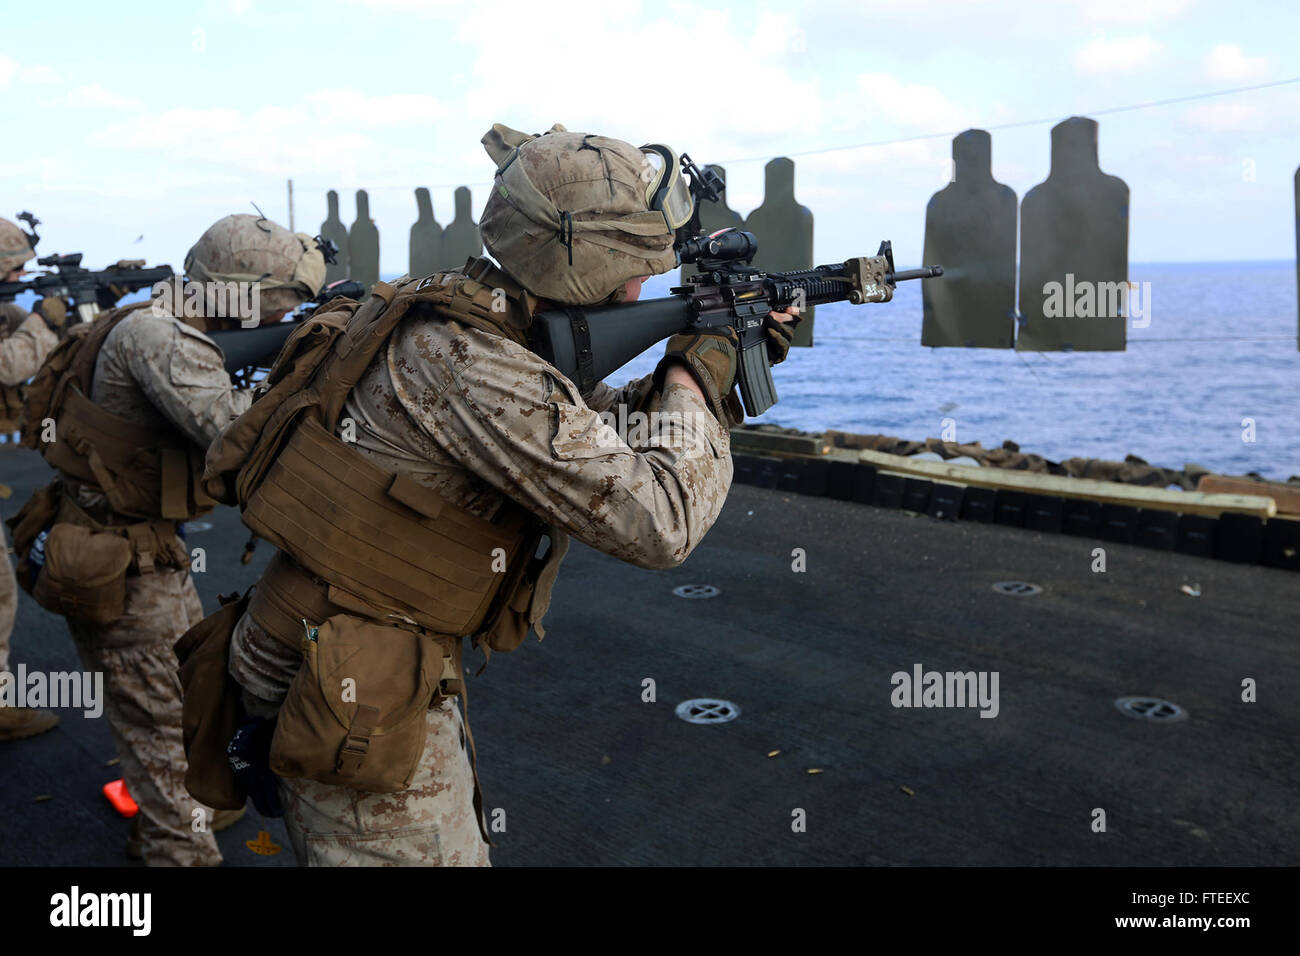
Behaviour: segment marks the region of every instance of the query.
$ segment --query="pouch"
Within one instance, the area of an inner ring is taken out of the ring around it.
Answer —
[[[184,782],[187,790],[199,802],[218,810],[234,810],[244,807],[247,794],[237,778],[227,755],[227,746],[243,722],[242,690],[228,671],[229,647],[236,625],[246,610],[252,592],[252,588],[239,600],[235,594],[222,599],[223,607],[188,630],[174,645],[182,688],[183,711],[182,718],[183,744],[188,764]]]
[[[529,614],[540,573],[553,545],[543,526],[535,523],[522,544],[523,553],[530,555],[527,561],[520,560],[516,562],[513,575],[503,583],[493,614],[474,638],[474,644],[487,652],[509,653],[518,648],[524,641],[531,627]],[[547,547],[541,558],[536,555],[542,538],[547,539]]]
[[[76,621],[99,626],[110,625],[124,614],[126,591],[126,577],[133,558],[132,547],[125,537],[109,532],[95,532],[83,526],[59,522],[52,527],[45,543],[45,563],[32,590],[32,596],[43,608]]]
[[[340,613],[303,635],[303,665],[295,676],[279,714],[270,753],[271,770],[282,776],[306,779],[368,792],[398,792],[410,786],[426,742],[427,730],[425,715],[437,691],[444,669],[444,644],[401,628],[388,626]]]
[[[17,576],[20,584],[30,595],[32,588],[32,569],[28,557],[32,546],[40,533],[54,525],[60,507],[61,491],[54,485],[48,485],[37,490],[16,515],[5,520],[13,538],[13,545],[17,563]]]

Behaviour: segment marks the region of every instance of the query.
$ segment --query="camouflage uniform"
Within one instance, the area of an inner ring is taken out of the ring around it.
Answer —
[[[57,337],[40,316],[31,315],[13,303],[2,303],[0,307],[0,330],[5,335],[0,344],[0,386],[16,386],[32,377],[57,342]],[[0,538],[4,542],[6,552],[0,572],[0,671],[9,669],[10,640],[17,612],[18,589],[13,567],[8,555],[8,542],[6,536]],[[20,718],[15,715],[0,715],[0,736],[8,732],[23,736],[55,725],[58,721],[52,713],[45,712],[38,718]],[[20,729],[16,723],[20,721],[24,726]]]
[[[553,525],[556,564],[567,547],[567,534],[610,555],[646,568],[668,568],[683,561],[715,521],[729,489],[732,472],[728,433],[693,391],[676,383],[657,395],[648,376],[617,390],[600,383],[586,397],[551,365],[516,343],[451,320],[410,317],[403,320],[349,395],[339,425],[355,422],[355,448],[383,468],[407,475],[481,517],[492,518],[508,496]],[[473,782],[454,700],[428,712],[430,737],[413,787],[400,793],[374,794],[300,779],[278,778],[287,824],[298,861],[311,865],[395,863],[487,865],[488,857],[473,810]],[[301,659],[244,615],[232,639],[230,671],[244,689],[249,711],[268,716],[278,710]],[[629,446],[598,415],[621,405],[675,415],[674,426],[649,429]]]
[[[204,831],[193,832],[193,811],[200,807],[183,786],[186,766],[181,727],[181,689],[172,644],[204,615],[189,569],[159,568],[152,573],[128,576],[125,615],[113,624],[101,627],[69,621],[70,629],[86,669],[104,672],[107,692],[106,714],[113,731],[126,785],[139,806],[144,860],[151,865],[217,865],[222,860],[210,829],[212,811],[206,807]],[[91,400],[103,409],[143,426],[162,428],[169,422],[202,448],[251,403],[251,392],[233,390],[220,350],[205,334],[168,315],[142,308],[124,319],[107,337],[96,360]],[[103,494],[65,478],[65,487],[94,520],[122,525],[136,519],[113,514]]]
[[[0,331],[5,336],[0,343],[0,385],[17,385],[31,378],[49,353],[57,345],[58,337],[40,316],[29,313],[12,303],[2,303],[0,307]]]

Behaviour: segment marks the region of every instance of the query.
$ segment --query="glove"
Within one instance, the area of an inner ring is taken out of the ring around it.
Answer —
[[[656,389],[662,392],[667,369],[675,359],[684,363],[700,387],[713,414],[725,426],[728,422],[727,408],[723,400],[732,390],[738,366],[738,337],[732,328],[726,327],[706,332],[676,334],[668,340],[664,357],[654,371],[654,382]]]
[[[764,326],[767,337],[767,349],[770,366],[783,362],[788,355],[794,335],[795,330],[802,318],[797,316],[786,322],[782,322],[775,319],[770,314],[765,317]]]
[[[41,316],[52,331],[59,332],[65,326],[67,314],[67,303],[59,298],[41,298],[34,303],[32,309],[33,313]]]
[[[227,755],[240,787],[248,794],[258,812],[267,817],[281,817],[284,813],[276,783],[276,776],[270,768],[270,750],[276,724],[275,719],[249,718],[243,723],[227,746]]]

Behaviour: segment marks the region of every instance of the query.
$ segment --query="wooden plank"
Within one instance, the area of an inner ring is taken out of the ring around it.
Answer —
[[[1248,514],[1263,518],[1272,517],[1278,512],[1274,500],[1266,496],[1219,494],[1165,490],[1093,480],[920,460],[868,450],[858,452],[859,460],[883,469],[913,476],[920,476],[982,487],[1015,489],[1040,494],[1048,494],[1190,514],[1217,515],[1226,512]]]
[[[825,453],[829,443],[821,436],[797,435],[737,428],[730,431],[732,451],[766,454],[775,454],[819,456]]]
[[[1300,515],[1300,486],[1274,482],[1260,482],[1245,478],[1216,475],[1205,475],[1197,485],[1198,492],[1222,494],[1249,495],[1265,495],[1273,498],[1276,504],[1278,513],[1286,515]]]

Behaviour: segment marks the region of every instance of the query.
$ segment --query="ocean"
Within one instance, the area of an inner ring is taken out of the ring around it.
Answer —
[[[1253,471],[1279,481],[1300,473],[1300,353],[1297,349],[1296,271],[1294,262],[1131,264],[1130,281],[1149,284],[1148,328],[1130,328],[1126,352],[1022,353],[1013,350],[921,348],[921,283],[902,283],[891,303],[856,306],[837,304],[817,307],[814,348],[796,350],[773,372],[780,402],[754,421],[818,432],[828,428],[920,440],[940,436],[947,418],[953,419],[957,440],[996,448],[1005,440],[1054,461],[1080,456],[1120,460],[1133,453],[1153,465],[1179,469],[1189,462],[1229,475]],[[615,386],[652,371],[662,351],[656,346],[606,379]],[[644,297],[667,295],[676,273],[648,280]]]
[[[954,419],[957,440],[995,447],[1007,440],[1056,462],[1075,456],[1120,460],[1132,453],[1155,465],[1179,470],[1189,461],[1226,475],[1254,472],[1280,481],[1300,473],[1300,353],[1297,349],[1296,267],[1294,262],[1131,264],[1130,281],[1150,284],[1149,327],[1129,330],[1126,352],[1031,353],[992,349],[924,348],[919,344],[922,320],[920,282],[901,283],[891,303],[817,306],[814,348],[796,350],[772,373],[781,401],[761,417],[748,420],[819,432],[828,428],[920,440],[940,436],[945,418]],[[655,348],[606,379],[613,384],[651,372],[661,351]],[[659,276],[646,283],[645,296],[665,295],[672,282]]]

